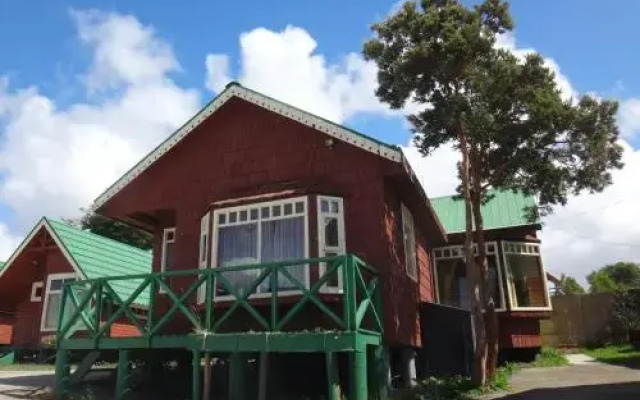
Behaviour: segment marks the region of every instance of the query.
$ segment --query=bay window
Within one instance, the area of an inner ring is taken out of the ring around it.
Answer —
[[[504,260],[508,278],[508,290],[512,309],[532,309],[540,308],[545,309],[549,307],[548,293],[546,286],[546,281],[540,255],[540,246],[536,243],[514,242],[503,242],[502,245]]]
[[[214,253],[212,259],[216,267],[223,267],[301,259],[308,258],[308,236],[307,197],[296,198],[214,210],[214,217],[213,247]],[[245,292],[262,271],[257,268],[243,271],[232,271],[224,273],[224,277],[241,293]],[[308,286],[309,281],[308,270],[304,265],[286,267],[289,273],[299,281]],[[281,274],[278,274],[278,289],[284,291],[297,289],[294,283]],[[256,293],[265,293],[270,291],[270,283],[268,279],[259,284]],[[218,282],[217,293],[226,294],[224,287]]]
[[[318,216],[318,231],[319,257],[330,257],[345,254],[346,250],[345,246],[344,229],[344,219],[343,200],[337,197],[319,196],[317,200],[318,204],[317,212]],[[336,273],[329,278],[324,288],[328,290],[338,290],[342,288],[342,273],[339,268]],[[327,267],[323,262],[320,266],[320,275],[322,277]]]
[[[434,260],[438,303],[465,309],[470,309],[470,303],[468,283],[466,273],[464,246],[450,246],[448,247],[438,248],[434,250]],[[497,245],[495,242],[488,242],[486,246],[488,273],[488,286],[487,290],[492,296],[494,300],[496,310],[504,310],[505,306],[504,293],[502,283],[502,275],[499,261]],[[477,253],[477,246],[474,245],[474,253]]]

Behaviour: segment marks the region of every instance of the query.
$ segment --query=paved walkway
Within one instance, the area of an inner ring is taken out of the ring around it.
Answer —
[[[52,385],[54,380],[53,371],[35,371],[13,372],[4,372],[0,371],[0,400],[32,399],[45,392],[46,388]]]
[[[571,365],[566,367],[547,368],[543,369],[531,368],[522,370],[512,378],[512,393],[488,396],[482,399],[523,400],[604,400],[640,400],[640,370],[619,366],[610,365],[597,362],[583,355],[570,356]]]

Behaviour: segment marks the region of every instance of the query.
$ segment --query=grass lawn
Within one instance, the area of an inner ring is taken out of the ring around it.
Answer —
[[[9,371],[42,371],[49,370],[53,371],[55,369],[55,365],[51,364],[45,364],[23,363],[15,363],[17,364],[0,365],[0,372]]]
[[[632,368],[636,368],[640,369],[640,350],[635,350],[629,345],[612,345],[598,348],[583,349],[583,352],[589,356],[594,358],[601,362],[618,365],[626,366]]]

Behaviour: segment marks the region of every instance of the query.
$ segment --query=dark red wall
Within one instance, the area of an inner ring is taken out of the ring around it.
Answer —
[[[331,149],[324,144],[327,136],[313,129],[239,99],[232,99],[170,151],[111,199],[99,211],[104,215],[124,219],[140,218],[141,212],[158,220],[154,227],[156,236],[154,269],[159,271],[162,228],[176,225],[177,229],[176,264],[180,269],[195,269],[198,265],[200,218],[213,201],[290,189],[309,194],[319,193],[344,197],[345,206],[345,225],[347,250],[358,255],[384,274],[385,323],[387,328],[387,339],[393,343],[417,344],[419,340],[418,319],[418,287],[404,274],[403,253],[397,239],[398,220],[400,215],[399,202],[385,195],[385,177],[402,171],[401,165],[337,140]],[[310,231],[312,255],[317,251],[316,236]],[[430,295],[430,280],[420,292],[428,299]],[[426,251],[421,248],[419,254],[425,270]],[[413,208],[417,216],[423,215],[427,210]],[[176,280],[175,285],[185,287],[189,282]],[[310,225],[314,228],[315,218],[310,218]]]

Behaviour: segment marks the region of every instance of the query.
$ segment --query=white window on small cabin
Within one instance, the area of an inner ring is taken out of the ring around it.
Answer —
[[[339,197],[322,196],[318,196],[317,200],[318,251],[318,257],[331,257],[345,254],[346,250],[344,216],[344,206],[343,199]],[[331,290],[337,290],[342,288],[342,272],[338,269],[336,273],[329,278],[324,288]],[[320,268],[320,277],[323,276],[326,270],[326,263],[321,263]]]
[[[43,310],[41,320],[41,331],[54,331],[57,329],[60,316],[60,312],[63,288],[65,283],[76,281],[76,275],[73,273],[65,273],[61,274],[50,274],[48,277],[44,300]],[[65,314],[68,315],[72,312],[73,308],[71,302],[67,302],[66,307]]]
[[[464,247],[459,245],[433,249],[433,255],[436,289],[436,298],[438,303],[465,309],[470,309],[469,287],[467,282]],[[489,291],[495,302],[496,311],[505,311],[504,289],[502,283],[502,271],[496,242],[489,242],[485,244],[487,258]],[[473,254],[477,254],[477,245],[474,244]]]
[[[30,300],[32,302],[38,302],[42,301],[44,283],[41,281],[37,281],[39,282],[33,282],[32,284]]]
[[[208,211],[201,219],[200,237],[199,252],[199,268],[207,268],[207,262],[209,243],[210,216],[210,214]]]
[[[404,247],[406,273],[412,280],[417,281],[418,277],[416,247],[414,221],[413,217],[409,209],[403,204],[401,204],[402,227]]]
[[[213,248],[212,264],[216,267],[234,266],[304,259],[308,257],[308,206],[306,197],[293,198],[214,210]],[[262,271],[258,269],[246,269],[248,270],[226,272],[224,276],[240,293],[244,293]],[[286,266],[288,272],[299,281],[308,287],[309,283],[309,267],[303,264],[298,266]],[[279,291],[294,291],[299,288],[280,273],[277,282]],[[256,289],[256,293],[270,293],[270,281],[265,279]],[[219,284],[217,290],[222,296],[227,292]]]
[[[175,227],[164,229],[163,233],[163,237],[161,259],[161,271],[163,272],[170,271],[174,270],[175,264],[175,251],[176,229]]]
[[[502,245],[504,261],[507,273],[508,281],[508,290],[512,309],[548,309],[549,305],[549,301],[544,270],[540,254],[540,246],[538,243],[516,242],[503,242]]]

